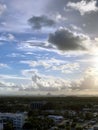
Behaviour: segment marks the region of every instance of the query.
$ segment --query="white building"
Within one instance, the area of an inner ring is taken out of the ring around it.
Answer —
[[[57,123],[63,121],[64,117],[62,116],[52,115],[48,115],[48,118],[52,119]]]
[[[0,120],[2,120],[4,124],[4,121],[12,121],[13,125],[13,127],[18,128],[18,129],[22,128],[22,127],[24,123],[26,118],[26,114],[24,113],[0,113]],[[1,128],[0,130],[2,130]],[[2,125],[1,126],[2,128]]]
[[[3,122],[1,122],[0,125],[0,130],[3,130]]]

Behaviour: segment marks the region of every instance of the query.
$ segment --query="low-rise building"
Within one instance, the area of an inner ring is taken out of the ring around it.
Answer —
[[[48,119],[49,118],[53,120],[55,121],[53,122],[60,123],[62,120],[63,122],[64,117],[62,116],[52,115],[48,115]]]

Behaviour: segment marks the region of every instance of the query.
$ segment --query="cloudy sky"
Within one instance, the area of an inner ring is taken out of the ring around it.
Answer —
[[[69,95],[98,95],[98,0],[43,0],[26,0],[0,0],[0,95],[4,94],[5,95],[22,95],[27,94],[34,95],[38,94],[45,95],[49,93],[56,95],[62,94]]]

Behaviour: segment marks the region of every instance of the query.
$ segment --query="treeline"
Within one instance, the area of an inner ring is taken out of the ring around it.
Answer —
[[[85,107],[89,107],[89,108],[95,105],[98,105],[98,97],[44,97],[46,96],[42,97],[25,97],[19,96],[21,97],[0,97],[0,112],[12,112],[21,111],[19,112],[24,111],[28,111],[30,108],[30,104],[33,102],[39,101],[43,101],[47,102],[45,106],[42,108],[45,109],[72,109],[79,110]]]

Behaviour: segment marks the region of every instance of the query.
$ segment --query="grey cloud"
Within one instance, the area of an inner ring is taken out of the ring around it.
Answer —
[[[91,36],[97,36],[98,34],[98,11],[96,12],[95,12],[85,15],[82,16],[78,14],[73,11],[73,15],[69,14],[69,21],[73,22],[71,23],[81,28],[84,33],[85,31],[85,33],[90,35]]]
[[[65,5],[67,4],[69,0],[49,0],[46,6],[45,11],[49,14],[51,14],[57,12],[62,13],[64,10]],[[75,0],[73,0],[73,1],[74,1]]]
[[[93,76],[87,76],[89,77],[84,77],[83,79],[78,82],[72,82],[71,89],[74,90],[82,91],[85,90],[91,90],[96,89],[97,86],[96,81]],[[97,81],[97,83],[98,83],[98,82]]]
[[[92,1],[93,0],[86,0],[87,2],[85,3],[88,3],[93,2],[94,4],[94,1],[96,2],[95,11],[93,11],[94,9],[93,10],[91,6],[91,8],[87,8],[86,10],[88,9],[88,11],[86,11],[86,15],[82,15],[82,17],[79,12],[79,11],[74,10],[70,8],[67,6],[69,1],[69,0],[49,0],[48,5],[46,7],[46,13],[50,15],[56,14],[57,12],[63,16],[61,17],[64,17],[68,19],[69,20],[67,20],[62,23],[61,21],[60,26],[61,26],[65,27],[63,26],[70,28],[68,27],[72,24],[77,26],[81,28],[82,29],[82,33],[84,33],[85,31],[85,33],[90,35],[91,36],[97,36],[98,34],[98,10],[97,12],[98,5],[98,1],[96,0]],[[74,3],[81,2],[81,0],[77,1],[79,0],[70,0],[70,4],[71,3]],[[87,26],[82,26],[85,24]],[[51,7],[51,11],[50,9]],[[89,12],[90,10],[90,14]],[[85,10],[84,11],[85,13]]]
[[[54,25],[55,25],[55,21],[51,19],[44,15],[40,16],[35,16],[31,17],[28,21],[29,23],[32,27],[34,29],[38,30],[42,28],[43,27],[50,27]]]
[[[86,49],[83,44],[82,42],[87,39],[86,38],[86,37],[81,36],[83,35],[76,35],[70,31],[66,29],[61,29],[57,30],[54,34],[50,34],[49,37],[48,41],[54,45],[59,49],[63,51],[66,50],[86,50]]]
[[[85,23],[85,25],[83,29],[83,30],[89,34],[92,34],[92,36],[96,35],[94,36],[98,35],[98,12],[96,12],[91,14],[90,14],[86,16],[84,14],[84,17],[79,20],[78,23],[78,24]]]

